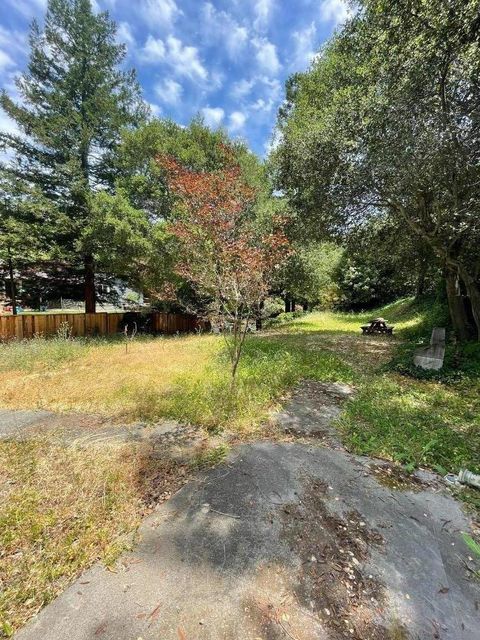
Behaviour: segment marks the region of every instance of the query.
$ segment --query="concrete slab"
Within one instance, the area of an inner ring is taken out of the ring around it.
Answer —
[[[15,438],[19,439],[32,438],[42,435],[50,435],[58,442],[66,446],[90,446],[95,445],[136,442],[148,440],[163,447],[176,445],[186,442],[190,444],[198,437],[198,429],[172,421],[165,421],[150,426],[140,422],[128,424],[124,424],[112,421],[104,416],[79,413],[58,413],[46,411],[28,411],[0,410],[0,438]]]
[[[445,343],[446,337],[446,329],[442,327],[435,327],[432,331],[430,342],[430,344],[434,344]]]
[[[430,346],[417,349],[414,355],[414,364],[417,366],[427,370],[440,370],[443,366],[445,351],[445,342],[446,332],[445,328],[435,327],[432,331],[430,342]]]
[[[287,432],[301,436],[314,437],[335,448],[342,448],[338,433],[333,424],[341,413],[343,403],[354,394],[353,388],[348,385],[340,383],[326,383],[306,380],[295,390],[288,404],[283,411],[275,415],[275,420],[280,427]]]
[[[4,409],[0,411],[0,438],[10,437],[14,437],[27,428],[45,420],[54,415],[52,412],[46,411],[33,411],[29,410],[19,411]]]
[[[440,370],[443,366],[445,351],[445,344],[435,344],[427,347],[416,349],[414,356],[414,364],[417,366],[427,370]]]
[[[113,572],[97,566],[86,572],[61,596],[43,610],[33,622],[15,636],[19,640],[275,640],[285,638],[297,640],[338,640],[345,637],[361,640],[413,639],[472,640],[478,638],[480,587],[464,567],[469,553],[460,535],[470,524],[452,497],[417,483],[401,491],[392,488],[369,460],[340,451],[306,444],[266,442],[237,448],[226,463],[197,477],[147,519],[140,529],[141,542],[133,552],[123,556]]]

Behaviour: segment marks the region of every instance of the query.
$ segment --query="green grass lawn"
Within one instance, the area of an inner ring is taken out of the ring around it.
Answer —
[[[480,345],[472,343],[461,348],[448,345],[444,369],[440,372],[423,372],[412,365],[413,352],[417,343],[428,342],[432,326],[445,326],[443,310],[435,305],[426,303],[419,305],[410,300],[403,300],[366,314],[311,314],[280,330],[287,335],[296,337],[299,345],[313,349],[318,345],[332,350],[344,363],[351,367],[351,379],[357,390],[355,396],[346,406],[339,423],[345,444],[356,453],[386,458],[403,464],[408,469],[423,466],[444,473],[466,467],[480,473]],[[395,339],[359,335],[359,325],[379,314],[395,325]]]

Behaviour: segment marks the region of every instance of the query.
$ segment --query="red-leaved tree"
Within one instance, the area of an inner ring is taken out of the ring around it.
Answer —
[[[178,240],[179,250],[176,272],[190,283],[202,304],[195,312],[205,314],[213,325],[219,327],[226,341],[231,364],[232,380],[234,380],[249,325],[257,315],[268,292],[270,282],[276,271],[288,255],[288,242],[283,230],[285,222],[280,218],[271,218],[267,229],[256,220],[254,206],[257,195],[256,190],[247,184],[242,177],[240,168],[230,157],[225,168],[217,171],[199,172],[186,168],[170,157],[162,157],[157,160],[166,171],[169,188],[178,201],[175,219],[168,227]]]

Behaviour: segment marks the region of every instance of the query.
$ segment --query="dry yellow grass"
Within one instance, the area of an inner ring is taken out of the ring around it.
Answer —
[[[28,442],[0,442],[0,585],[0,636],[8,637],[32,615],[64,588],[70,579],[99,557],[108,563],[113,560],[125,545],[120,536],[135,530],[144,509],[142,497],[149,461],[142,449],[110,446],[88,451],[61,447],[46,439]]]
[[[350,370],[332,353],[326,342],[315,349],[305,342],[305,336],[284,330],[281,335],[255,336],[246,343],[235,387],[231,388],[231,374],[223,337],[210,335],[169,338],[142,338],[129,345],[127,354],[123,342],[60,340],[42,340],[6,345],[4,357],[0,359],[0,406],[15,409],[43,409],[101,414],[118,421],[156,421],[166,418],[209,428],[228,427],[236,431],[254,429],[267,419],[270,411],[280,397],[302,378],[348,381],[351,377]],[[300,328],[304,332],[309,333],[309,326]]]
[[[4,407],[15,409],[34,408],[68,411],[92,412],[125,418],[136,418],[139,398],[152,391],[157,395],[167,394],[177,377],[187,372],[201,372],[211,361],[213,357],[223,346],[221,340],[213,336],[185,336],[181,337],[139,340],[129,345],[127,354],[123,342],[109,343],[105,342],[86,346],[84,354],[51,367],[48,361],[40,359],[31,371],[12,370],[0,372],[0,404]]]

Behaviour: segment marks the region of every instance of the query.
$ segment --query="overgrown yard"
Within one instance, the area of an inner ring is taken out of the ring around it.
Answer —
[[[284,328],[281,338],[253,338],[248,342],[238,376],[238,384],[233,392],[230,387],[229,365],[224,350],[223,338],[210,335],[139,339],[126,349],[121,341],[74,341],[36,339],[32,342],[12,343],[1,347],[0,404],[10,408],[32,408],[99,413],[130,421],[141,420],[152,421],[164,418],[171,418],[209,428],[226,427],[244,429],[259,425],[266,416],[272,402],[301,378],[351,381],[353,374],[351,367],[330,351],[328,347],[312,350]]]
[[[229,366],[222,337],[207,335],[162,338],[140,338],[126,349],[123,341],[42,339],[0,346],[0,406],[18,409],[35,408],[103,414],[124,421],[154,421],[167,418],[213,430],[227,429],[248,434],[262,426],[273,408],[294,385],[304,378],[353,383],[358,392],[346,411],[341,427],[351,446],[359,452],[385,456],[411,466],[422,464],[447,469],[465,464],[479,468],[480,385],[480,349],[473,343],[461,351],[448,347],[445,370],[440,374],[419,374],[411,364],[413,346],[419,337],[428,340],[431,326],[442,322],[431,307],[420,307],[407,300],[377,310],[396,325],[396,338],[360,335],[359,326],[373,314],[313,313],[284,324],[275,325],[260,335],[251,337],[247,343],[234,390],[230,385]]]
[[[214,436],[216,449],[206,449],[182,474],[200,464],[214,463],[224,454],[229,438],[253,438],[264,433],[272,410],[302,378],[347,382],[356,386],[356,396],[348,402],[339,424],[346,445],[354,451],[398,461],[409,469],[422,465],[444,472],[466,467],[480,472],[480,394],[478,349],[471,345],[461,352],[449,347],[446,370],[440,375],[415,377],[410,365],[412,340],[420,335],[428,338],[430,323],[438,323],[430,309],[422,309],[407,300],[376,311],[396,325],[397,338],[361,336],[358,328],[371,314],[314,313],[285,324],[278,324],[249,340],[239,372],[238,385],[232,392],[222,338],[208,335],[167,338],[141,338],[129,345],[128,354],[122,341],[38,339],[28,343],[13,343],[0,346],[0,406],[14,408],[38,408],[103,414],[122,421],[156,421],[166,418],[203,427],[205,443]],[[75,575],[99,558],[109,563],[128,542],[128,538],[159,493],[179,486],[179,465],[154,457],[146,444],[107,445],[100,447],[66,447],[46,437],[33,441],[0,440],[0,497],[1,564],[0,627],[6,637],[52,597]]]

